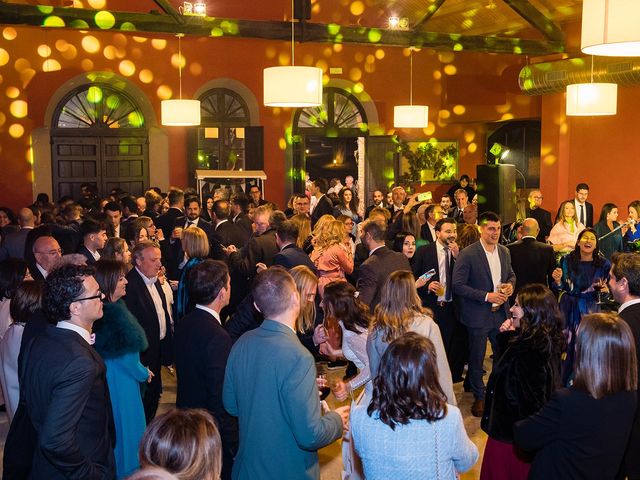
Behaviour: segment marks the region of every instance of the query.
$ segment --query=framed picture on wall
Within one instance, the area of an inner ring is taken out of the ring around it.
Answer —
[[[458,175],[459,150],[457,141],[440,141],[435,139],[404,141],[400,138],[398,142],[399,162],[398,170],[400,181],[414,185],[423,184],[431,182],[442,182],[455,181]]]

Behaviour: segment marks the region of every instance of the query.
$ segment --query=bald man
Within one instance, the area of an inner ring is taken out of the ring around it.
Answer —
[[[514,296],[523,286],[535,283],[539,283],[549,286],[552,280],[551,274],[556,266],[555,257],[552,246],[546,244],[536,240],[540,232],[538,222],[533,218],[526,218],[522,224],[522,239],[507,246],[511,254],[511,264],[516,276],[516,286],[514,292]]]
[[[18,214],[18,223],[20,226],[20,231],[8,233],[5,237],[0,250],[0,261],[1,261],[7,258],[12,258],[25,259],[25,245],[28,233],[35,227],[35,217],[30,208],[22,208]]]
[[[539,190],[534,190],[529,193],[528,200],[528,204],[526,208],[526,216],[537,220],[539,227],[539,232],[537,235],[537,240],[541,242],[545,242],[550,233],[552,226],[551,216],[550,212],[542,208],[543,198],[542,192]]]
[[[53,236],[41,236],[34,242],[32,250],[36,261],[35,268],[31,272],[33,278],[37,281],[44,281],[62,255],[62,251],[59,244]]]

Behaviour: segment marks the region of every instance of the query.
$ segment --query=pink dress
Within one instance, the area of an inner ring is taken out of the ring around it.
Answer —
[[[309,256],[316,267],[319,279],[318,288],[321,297],[323,297],[324,290],[324,286],[333,281],[346,281],[345,274],[349,274],[353,272],[354,264],[353,258],[350,252],[344,244],[334,244],[321,251],[315,250]]]
[[[577,241],[577,238],[581,231],[585,229],[584,225],[579,222],[574,226],[572,232],[571,226],[562,221],[554,225],[548,238],[549,243],[556,245],[557,244],[572,242],[574,248]]]

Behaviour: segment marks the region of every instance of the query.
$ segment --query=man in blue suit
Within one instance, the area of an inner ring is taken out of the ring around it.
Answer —
[[[495,353],[495,342],[499,327],[507,318],[508,300],[515,286],[515,275],[512,268],[509,250],[498,243],[501,235],[501,221],[499,216],[492,212],[483,212],[478,221],[481,231],[480,240],[464,249],[459,253],[453,272],[453,291],[458,297],[460,309],[460,321],[467,326],[469,338],[469,376],[471,388],[475,398],[471,411],[474,416],[481,417],[484,409],[485,386],[483,380],[483,363],[486,352],[486,342],[489,338]]]
[[[244,334],[234,345],[227,362],[223,391],[224,408],[231,414],[238,417],[240,430],[240,444],[233,468],[233,478],[237,480],[282,478],[299,480],[320,478],[317,450],[340,438],[348,423],[349,407],[341,407],[322,416],[321,411],[314,359],[298,340],[294,330],[300,307],[300,297],[292,277],[281,267],[276,266],[263,271],[255,277],[253,292],[255,304],[266,317],[260,327]]]
[[[301,265],[307,266],[316,274],[316,269],[309,256],[300,248],[296,246],[299,230],[298,226],[294,222],[287,220],[278,226],[275,237],[277,246],[280,251],[273,258],[273,264],[282,266],[288,270],[294,267]]]

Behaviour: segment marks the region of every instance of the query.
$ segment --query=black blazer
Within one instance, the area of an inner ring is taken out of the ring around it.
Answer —
[[[425,223],[421,228],[421,238],[429,242],[430,244],[435,242],[437,238],[433,238],[432,233],[431,235],[431,230],[428,223]]]
[[[527,217],[536,219],[538,223],[540,230],[538,235],[536,239],[541,242],[546,242],[546,238],[548,237],[553,226],[551,219],[551,215],[549,211],[541,208],[537,208],[532,210],[527,206],[526,213]]]
[[[514,291],[515,295],[523,286],[535,283],[540,283],[547,286],[551,285],[553,281],[551,274],[556,267],[555,255],[552,247],[538,241],[532,237],[526,237],[521,240],[507,245],[511,255],[511,265],[516,277],[516,285]]]
[[[436,295],[428,291],[428,285],[433,281],[440,281],[439,272],[439,267],[437,255],[437,243],[431,243],[417,249],[413,258],[412,270],[416,279],[420,276],[433,268],[436,273],[426,285],[418,289],[418,293],[422,301],[423,305],[433,309],[436,305],[437,299]],[[452,282],[453,268],[455,264],[455,258],[452,254],[450,267],[449,282]]]
[[[248,238],[242,228],[228,220],[214,227],[214,230],[219,240],[224,246],[233,245],[240,249],[246,245]]]
[[[268,267],[273,265],[273,260],[278,251],[275,239],[275,230],[269,229],[261,235],[252,237],[247,246],[240,251],[230,255],[229,260],[234,269],[242,275],[252,279],[256,274],[256,263],[263,263]]]
[[[289,270],[295,266],[302,265],[309,267],[315,274],[316,268],[309,256],[301,249],[292,244],[288,244],[278,253],[273,258],[273,265],[280,265]]]
[[[182,318],[176,329],[174,341],[175,358],[177,374],[177,389],[176,406],[181,409],[202,408],[210,412],[216,420],[223,443],[233,442],[237,447],[238,435],[237,420],[225,411],[222,401],[222,390],[227,360],[232,344],[231,338],[227,332],[209,312],[196,308],[192,312]]]
[[[2,238],[2,246],[0,250],[0,261],[1,261],[7,258],[14,258],[25,259],[25,247],[27,236],[32,229],[30,228],[23,228],[15,232],[9,232]]]
[[[38,445],[34,454],[31,478],[44,479],[86,478],[99,479],[115,479],[115,464],[113,452],[115,433],[105,367],[102,358],[78,333],[48,325],[46,330],[31,343],[25,353],[24,371],[20,379],[24,389],[27,410],[38,436]]]
[[[636,407],[636,392],[622,392],[604,397],[598,400],[579,390],[572,388],[558,390],[546,405],[537,413],[515,424],[514,429],[514,439],[516,444],[527,451],[537,451],[528,478],[535,480],[559,479],[594,480],[613,479],[618,471],[631,430]]]
[[[215,232],[214,226],[210,223],[200,217],[196,225],[203,230],[207,236],[210,248],[209,257],[216,260],[225,260],[226,256],[222,248],[222,243],[219,236]],[[177,260],[178,264],[182,261],[183,255],[182,247],[179,241],[173,242],[172,254]],[[184,228],[188,221],[188,217],[184,216],[176,218],[173,228],[177,227]]]
[[[333,204],[326,194],[324,194],[319,198],[311,216],[311,222],[313,227],[320,217],[327,214],[332,216],[334,209]]]
[[[86,258],[87,264],[88,265],[90,266],[95,265],[96,261],[92,254],[86,246],[82,245],[78,249],[77,253],[82,255]]]
[[[241,229],[244,234],[244,244],[246,244],[253,233],[253,223],[249,217],[243,213],[239,213],[235,219],[229,219]]]
[[[157,228],[160,228],[163,232],[165,239],[170,239],[172,233],[175,226],[176,219],[184,216],[184,212],[176,207],[171,207],[167,212],[159,216],[154,222]]]
[[[359,275],[357,283],[357,288],[359,292],[359,299],[369,306],[372,311],[379,302],[382,288],[384,283],[391,273],[398,270],[412,271],[408,259],[404,254],[391,250],[384,245],[373,252],[366,261],[363,262],[359,269]]]
[[[630,438],[626,449],[625,458],[622,467],[622,472],[632,478],[640,478],[640,455],[637,453],[640,452],[640,416],[636,410],[636,415],[633,424]],[[640,304],[634,304],[627,307],[618,315],[628,324],[632,331],[634,336],[637,351],[640,352]],[[640,377],[640,368],[639,370],[639,379]]]
[[[148,366],[157,377],[160,373],[162,364],[169,365],[173,362],[172,347],[172,334],[170,320],[165,295],[158,280],[154,285],[160,295],[165,313],[166,333],[164,340],[160,340],[160,328],[157,313],[150,293],[141,276],[135,267],[129,271],[126,277],[128,281],[126,292],[124,299],[128,308],[144,329],[149,345],[146,351],[140,353],[140,360],[143,365]]]

